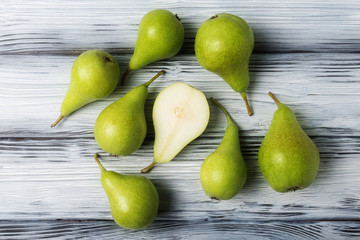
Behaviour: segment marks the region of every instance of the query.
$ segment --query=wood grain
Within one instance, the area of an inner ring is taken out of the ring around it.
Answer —
[[[359,84],[360,64],[360,1],[354,1],[258,1],[162,1],[101,1],[59,1],[55,4],[47,0],[25,1],[3,1],[0,5],[0,151],[0,239],[75,238],[174,239],[343,239],[360,237],[360,179],[359,175],[360,135]],[[226,107],[239,126],[241,147],[248,170],[248,178],[243,190],[233,199],[221,202],[209,199],[203,192],[199,180],[199,170],[204,158],[215,149],[220,142],[226,126],[226,119],[221,111],[210,102],[211,117],[206,131],[189,145],[172,162],[156,166],[148,176],[157,187],[160,197],[159,213],[154,223],[145,230],[133,231],[118,228],[112,220],[106,196],[100,184],[99,170],[92,157],[95,152],[99,152],[103,163],[108,169],[127,174],[139,174],[140,169],[152,161],[154,133],[151,118],[152,105],[158,93],[165,87],[177,81],[185,82],[204,92],[207,97],[214,97]],[[92,48],[106,49],[116,57],[123,73],[132,54],[140,19],[146,12],[158,8],[169,9],[179,15],[185,27],[186,37],[182,52],[171,59],[159,61],[130,74],[124,86],[120,86],[106,99],[92,103],[76,112],[52,130],[49,125],[58,117],[60,105],[68,86],[71,66],[78,54]],[[274,192],[262,177],[257,161],[257,152],[269,126],[276,106],[266,94],[270,90],[281,100],[292,108],[305,131],[318,146],[321,158],[319,173],[313,185],[304,190],[286,194]],[[248,21],[254,31],[256,42],[250,65],[251,82],[248,91],[249,100],[255,114],[249,118],[241,97],[216,75],[200,68],[193,51],[194,36],[202,21],[219,12],[227,12],[239,15]],[[148,125],[148,134],[141,148],[129,157],[109,157],[97,145],[93,136],[93,125],[100,111],[134,87],[146,81],[163,68],[167,71],[149,87],[149,94],[145,109]]]
[[[89,221],[56,220],[52,221],[37,221],[33,222],[27,221],[12,221],[2,224],[6,229],[2,235],[8,239],[26,239],[22,233],[32,231],[31,239],[46,238],[57,239],[72,238],[81,238],[92,239],[103,238],[110,239],[114,238],[129,239],[180,239],[198,239],[203,240],[209,238],[208,233],[211,232],[211,239],[222,239],[226,236],[231,236],[228,238],[245,239],[256,237],[256,239],[284,239],[288,238],[295,239],[328,239],[349,238],[359,236],[359,226],[357,222],[339,222],[313,221],[297,222],[296,225],[286,222],[237,222],[227,221],[223,219],[217,220],[205,219],[201,221],[159,221],[159,225],[152,225],[145,230],[137,231],[124,230],[120,232],[116,225],[110,221],[99,220]],[[173,235],[169,237],[168,231],[171,231]],[[211,228],[208,227],[211,223]]]
[[[305,129],[310,128],[309,135],[315,130],[318,134],[327,135],[328,131],[343,131],[347,135],[359,136],[360,124],[357,120],[360,115],[360,111],[356,104],[360,87],[357,77],[360,72],[360,58],[355,54],[304,54],[254,54],[251,59],[250,70],[251,82],[248,89],[249,99],[255,113],[252,118],[246,117],[244,104],[239,94],[235,92],[222,80],[214,74],[202,69],[193,55],[180,55],[168,60],[160,61],[130,74],[124,87],[118,87],[111,96],[101,101],[92,103],[72,115],[59,128],[51,129],[47,127],[58,117],[61,102],[66,92],[69,82],[71,66],[76,57],[68,56],[22,56],[22,65],[19,71],[18,56],[0,56],[0,78],[5,80],[0,82],[3,101],[0,103],[3,109],[0,121],[6,135],[6,129],[11,130],[11,137],[18,132],[23,136],[24,132],[30,131],[32,137],[38,131],[40,135],[50,134],[54,137],[61,137],[62,131],[67,131],[86,134],[87,137],[92,137],[92,127],[100,111],[135,86],[145,82],[162,69],[166,69],[166,74],[162,76],[149,87],[149,93],[146,111],[149,121],[151,121],[151,111],[153,102],[159,92],[165,87],[177,81],[183,81],[204,92],[207,97],[215,97],[227,107],[242,131],[250,131],[251,135],[264,136],[272,119],[276,106],[266,93],[271,90],[279,99],[293,108],[300,123]],[[209,132],[216,128],[218,132],[224,125],[225,121],[221,124],[213,123],[225,118],[212,106],[213,116],[210,120]],[[129,55],[115,55],[123,72],[129,59]],[[32,127],[26,130],[21,129],[24,122],[29,122]],[[337,128],[332,130],[328,128]]]
[[[248,117],[241,99],[218,77],[201,69],[193,55],[178,56],[170,61],[161,61],[131,74],[124,88],[119,87],[109,98],[92,104],[75,113],[53,130],[48,125],[57,116],[60,103],[68,83],[68,73],[60,68],[71,67],[74,56],[23,56],[22,71],[16,71],[16,56],[2,56],[0,75],[9,76],[9,71],[17,85],[11,85],[7,82],[0,82],[5,100],[2,106],[13,105],[4,109],[1,119],[2,136],[0,140],[2,155],[0,188],[3,192],[0,209],[2,221],[13,220],[22,225],[24,221],[35,220],[58,229],[72,221],[72,227],[77,228],[73,221],[89,221],[97,226],[97,220],[106,219],[105,225],[113,226],[105,194],[99,183],[99,170],[92,158],[93,152],[101,152],[104,165],[109,169],[127,174],[138,174],[140,169],[152,161],[152,150],[154,134],[151,124],[152,103],[160,89],[176,81],[184,81],[204,91],[207,96],[214,96],[228,108],[240,127],[241,143],[249,174],[247,182],[241,193],[230,201],[218,202],[208,199],[203,192],[199,180],[199,169],[204,158],[216,148],[220,141],[227,121],[218,108],[211,105],[211,120],[205,133],[182,151],[174,161],[157,166],[148,176],[156,185],[161,197],[160,211],[153,228],[166,229],[174,234],[173,228],[187,229],[190,221],[197,225],[215,218],[216,222],[210,221],[211,226],[225,229],[244,228],[243,221],[259,222],[265,230],[279,221],[286,226],[299,222],[308,227],[308,222],[326,225],[323,221],[337,222],[350,227],[358,223],[360,195],[358,191],[359,179],[354,171],[360,168],[358,158],[360,145],[358,117],[360,112],[351,102],[357,95],[359,84],[355,79],[359,69],[359,59],[351,54],[336,54],[328,61],[329,54],[254,54],[251,63],[251,76],[255,81],[250,85],[249,94],[255,113],[254,117]],[[319,148],[322,162],[317,179],[310,188],[286,195],[274,192],[263,179],[257,163],[257,151],[266,132],[276,107],[266,93],[269,82],[279,98],[290,105],[294,110],[300,122]],[[105,156],[94,141],[92,128],[97,115],[102,109],[132,88],[154,75],[161,68],[168,72],[150,87],[149,101],[146,107],[149,129],[149,133],[141,149],[128,157],[116,158]],[[123,66],[130,56],[115,56]],[[289,75],[295,76],[287,88],[283,86]],[[342,127],[334,127],[341,118]],[[314,79],[311,83],[300,79]],[[333,73],[344,76],[326,76]],[[268,225],[261,222],[276,221]],[[27,79],[37,79],[29,84]]]
[[[144,1],[140,3],[136,1],[126,1],[116,2],[108,0],[99,2],[86,0],[74,1],[59,1],[55,4],[46,0],[39,0],[35,1],[7,1],[1,10],[0,54],[74,54],[87,49],[96,48],[110,48],[120,53],[132,52],[137,34],[137,28],[142,16],[152,9],[163,8],[177,13],[182,20],[185,29],[186,37],[183,52],[193,52],[193,44],[197,29],[203,21],[220,12],[226,12],[238,15],[248,21],[254,31],[256,41],[255,52],[346,52],[359,53],[360,46],[359,17],[360,2],[355,0],[337,1],[331,0],[309,1],[305,0],[284,2],[279,0],[265,1],[237,1],[229,0],[225,1],[211,0],[206,2],[189,0],[175,1]]]

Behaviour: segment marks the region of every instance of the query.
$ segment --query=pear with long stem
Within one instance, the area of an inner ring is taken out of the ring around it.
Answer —
[[[220,13],[203,22],[198,30],[195,40],[195,53],[199,63],[202,67],[218,75],[230,85],[233,90],[240,93],[245,103],[247,110],[249,116],[253,114],[248,101],[246,92],[249,84],[249,62],[254,46],[254,36],[251,28],[246,21],[239,17],[231,14],[224,13]]]
[[[238,128],[226,109],[216,100],[214,98],[210,98],[212,102],[219,106],[226,116],[228,125],[223,138],[218,148],[205,159],[201,167],[200,176],[201,183],[204,191],[210,198],[220,200],[225,200],[233,198],[244,186],[247,176],[247,171],[245,163],[242,156],[239,139]]]
[[[98,159],[98,154],[94,153],[94,158],[101,170],[101,183],[108,197],[110,207],[113,219],[121,227],[135,230],[144,228],[153,222],[156,217],[158,211],[159,201],[158,193],[154,185],[150,180],[143,176],[131,175],[125,175],[106,170]]]

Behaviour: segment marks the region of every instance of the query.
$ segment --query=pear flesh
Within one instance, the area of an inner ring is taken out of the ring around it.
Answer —
[[[125,95],[104,109],[99,115],[95,123],[94,132],[95,139],[98,144],[104,151],[114,155],[126,156],[129,155],[138,149],[142,144],[146,136],[147,130],[147,125],[144,111],[144,107],[148,93],[148,86],[159,76],[165,72],[161,71],[148,82],[134,88]]]
[[[241,153],[238,130],[236,124],[224,107],[213,98],[210,99],[222,109],[228,120],[228,125],[223,138],[218,148],[205,159],[201,167],[200,174],[200,178],[203,189],[207,196],[213,199],[222,200],[230,199],[237,195],[244,185],[247,177],[247,169]]]
[[[207,70],[215,73],[225,80],[233,89],[235,91],[240,93],[245,102],[248,114],[252,116],[252,111],[248,102],[246,92],[249,82],[249,60],[254,47],[254,38],[252,30],[245,20],[237,16],[225,13],[220,13],[202,23],[196,35],[195,42],[195,53],[200,65]]]
[[[133,56],[131,58],[127,69],[122,78],[121,82],[123,83],[127,75],[130,71],[139,69],[153,62],[171,57],[177,54],[180,50],[183,44],[184,38],[184,28],[178,17],[168,10],[160,9],[150,11],[150,12],[144,15],[139,25],[138,35]]]
[[[308,137],[299,124],[292,110],[287,106],[279,101],[269,92],[269,94],[277,104],[278,109],[274,114],[272,122],[259,150],[258,157],[260,168],[266,180],[275,191],[282,192],[294,191],[304,189],[312,184],[317,174],[320,160],[318,149],[311,139]]]
[[[105,51],[96,49],[94,50],[90,50],[83,53],[76,59],[72,67],[70,84],[61,106],[61,113],[59,117],[51,126],[52,127],[56,126],[61,120],[88,103],[107,97],[116,87],[120,79],[120,69],[117,61],[112,55]]]
[[[144,176],[128,175],[124,175],[111,171],[107,171],[100,162],[96,153],[94,157],[101,170],[101,183],[108,197],[112,216],[115,222],[121,227],[134,230],[145,228],[153,222],[158,212],[159,200],[158,192],[152,182]]]
[[[200,91],[184,83],[178,82],[169,86],[160,92],[155,101],[153,109],[153,122],[155,131],[154,154],[154,162],[142,170],[142,173],[146,173],[157,163],[163,163],[171,161],[184,147],[204,132],[209,121],[210,112],[207,100],[204,94]]]

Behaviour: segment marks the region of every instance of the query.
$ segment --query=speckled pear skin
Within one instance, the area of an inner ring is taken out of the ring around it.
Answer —
[[[171,57],[177,54],[180,50],[183,44],[184,38],[184,29],[179,19],[171,11],[160,9],[159,9],[148,12],[142,19],[139,25],[138,34],[134,53],[129,63],[129,71],[139,69],[153,62]]]
[[[318,171],[320,159],[319,152],[316,146],[303,130],[299,124],[292,110],[284,104],[280,102],[273,96],[278,106],[278,110],[274,114],[272,122],[259,150],[258,159],[261,170],[266,180],[275,191],[284,193],[284,192],[300,190],[309,186],[313,183]]]
[[[211,98],[211,100],[222,108],[228,120],[228,124],[223,138],[218,148],[205,159],[201,167],[200,174],[200,178],[203,189],[207,196],[213,199],[224,200],[230,199],[237,195],[244,185],[247,177],[247,170],[241,151],[239,139],[238,128],[227,112],[215,99]]]
[[[153,222],[158,212],[159,200],[158,192],[152,182],[144,176],[130,175],[124,175],[111,171],[107,171],[102,165],[98,159],[97,153],[94,156],[96,161],[99,165],[101,170],[101,183],[108,197],[110,207],[112,216],[115,222],[121,227],[134,230],[145,228]]]
[[[72,68],[70,86],[62,103],[61,110],[61,115],[66,116],[72,113],[72,112],[93,101],[104,98],[110,94],[116,87],[120,79],[120,69],[118,63],[114,57],[106,51],[100,50],[90,50],[81,54],[75,61]]]
[[[72,67],[71,74],[71,78],[68,90],[63,100],[60,111],[61,113],[57,120],[50,127],[55,127],[61,120],[80,108],[89,103],[106,97],[115,89],[120,79],[120,69],[118,63],[114,57],[106,51],[94,49],[82,53],[75,61]]]
[[[147,132],[147,125],[144,111],[144,107],[148,93],[147,87],[143,85],[140,85],[130,91],[118,100],[107,107],[100,113],[95,123],[94,131],[94,135],[97,143],[104,151],[117,156],[128,156],[139,148],[142,144]]]
[[[114,155],[127,156],[134,152],[142,145],[147,133],[147,124],[144,109],[148,93],[148,86],[165,71],[162,70],[149,81],[134,88],[122,97],[104,109],[97,118],[94,128],[94,134],[96,142],[104,151]]]
[[[249,62],[254,46],[254,38],[252,30],[245,20],[237,16],[225,13],[220,13],[202,23],[197,33],[195,41],[195,53],[200,65],[207,70],[213,72],[222,78],[232,87],[234,91],[239,92],[244,99],[246,104],[248,105],[246,97],[246,93],[249,83]],[[250,116],[252,113],[251,109],[247,106],[247,107]]]

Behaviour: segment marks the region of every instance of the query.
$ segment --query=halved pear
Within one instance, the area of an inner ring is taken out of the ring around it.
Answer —
[[[156,163],[162,163],[169,162],[188,144],[203,133],[206,128],[209,121],[210,112],[208,102],[204,94],[200,91],[184,83],[178,82],[169,86],[160,92],[155,101],[153,109],[153,121],[155,132],[154,155],[154,161],[140,172],[144,173],[148,172]]]

